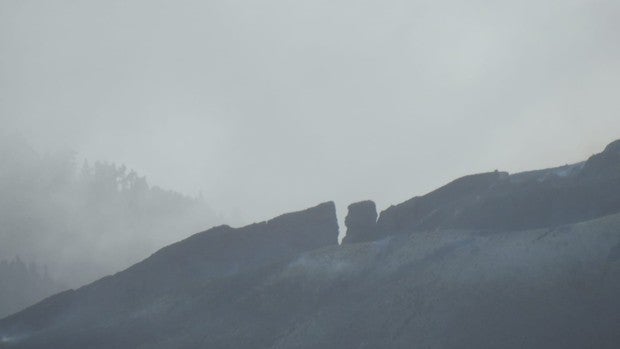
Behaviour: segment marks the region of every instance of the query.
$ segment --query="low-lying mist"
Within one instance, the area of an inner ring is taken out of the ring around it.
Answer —
[[[189,196],[155,186],[148,183],[145,177],[123,165],[101,162],[78,161],[75,153],[70,151],[37,152],[17,136],[0,141],[0,242],[0,260],[8,261],[18,257],[26,263],[32,263],[42,270],[46,268],[48,277],[67,287],[76,287],[133,264],[163,246],[223,222],[224,218],[210,207],[201,195]],[[232,218],[226,218],[228,224]]]

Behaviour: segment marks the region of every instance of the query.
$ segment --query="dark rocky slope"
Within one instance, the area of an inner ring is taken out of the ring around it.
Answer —
[[[496,172],[463,177],[433,192],[385,210],[377,220],[372,201],[351,205],[346,224],[350,234],[343,246],[336,246],[337,226],[334,204],[330,203],[243,228],[218,227],[167,247],[129,269],[77,290],[65,292],[0,321],[0,348],[322,348],[620,348],[620,207],[620,143],[615,142],[582,164],[512,175]]]
[[[602,153],[593,156],[584,163],[550,169],[510,175],[504,172],[493,172],[467,176],[456,180],[439,189],[420,197],[416,197],[381,212],[377,225],[378,235],[382,236],[411,231],[428,231],[438,229],[463,229],[510,230],[538,228],[563,225],[600,217],[620,211],[620,140],[609,144]]]
[[[214,316],[213,308],[207,313],[191,301],[197,299],[218,300],[217,305],[226,306],[229,292],[248,291],[255,277],[276,265],[291,259],[303,252],[337,244],[338,228],[334,202],[328,202],[303,211],[286,214],[268,221],[236,229],[224,226],[214,228],[162,249],[143,261],[113,276],[109,276],[75,291],[68,291],[49,298],[38,304],[0,322],[0,338],[4,337],[4,345],[9,345],[11,341],[6,338],[21,338],[6,333],[28,333],[28,340],[21,342],[18,347],[36,347],[49,348],[49,343],[58,348],[133,348],[139,344],[161,340],[160,335],[170,336],[193,322],[196,316]]]
[[[433,233],[402,234],[371,242],[328,247],[303,253],[291,260],[209,280],[197,278],[190,284],[142,303],[155,290],[141,290],[126,307],[110,312],[104,305],[106,299],[119,296],[98,293],[93,288],[59,295],[0,323],[5,348],[369,348],[617,348],[620,343],[620,298],[620,214],[596,220],[557,228],[489,234],[477,231],[444,231]],[[125,284],[117,284],[114,289],[123,289]]]

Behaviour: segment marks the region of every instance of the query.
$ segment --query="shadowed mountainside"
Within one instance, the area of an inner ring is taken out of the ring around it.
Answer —
[[[608,145],[602,153],[592,156],[584,163],[511,175],[499,171],[473,175],[460,178],[424,196],[416,197],[381,212],[377,224],[377,238],[391,234],[409,231],[426,231],[438,229],[472,229],[507,230],[530,229],[562,225],[600,217],[620,211],[620,139]]]
[[[0,347],[5,348],[309,348],[617,348],[620,344],[620,213],[620,142],[615,142],[585,163],[512,175],[496,172],[463,177],[433,192],[385,210],[377,220],[375,204],[369,201],[350,205],[346,223],[350,236],[337,246],[338,226],[333,202],[238,229],[222,225],[162,249],[136,265],[77,290],[64,292],[0,321]]]
[[[28,347],[49,347],[49,343],[56,343],[54,347],[71,348],[93,347],[93,342],[101,343],[101,347],[134,347],[143,342],[150,342],[157,338],[159,331],[166,336],[171,327],[175,328],[192,321],[193,317],[168,317],[167,312],[191,311],[194,306],[190,300],[196,297],[219,298],[223,306],[228,294],[252,285],[247,283],[254,273],[261,275],[262,270],[271,268],[273,264],[291,259],[303,252],[337,244],[338,229],[334,203],[328,202],[303,211],[286,214],[265,222],[253,224],[239,229],[222,226],[214,228],[162,249],[143,261],[113,276],[109,276],[75,291],[68,291],[49,298],[40,303],[4,320],[2,324],[10,324],[11,331],[22,333],[39,333],[30,337],[28,343],[19,343]],[[0,333],[5,346],[13,336]],[[248,275],[248,281],[235,279],[240,275]],[[81,334],[67,335],[79,327]],[[230,279],[237,283],[230,285],[225,281]],[[209,287],[215,287],[216,291],[208,291]],[[147,323],[140,320],[148,318]]]
[[[0,322],[5,348],[46,348],[50,346],[66,348],[305,348],[329,347],[350,348],[408,348],[412,347],[447,348],[585,348],[616,348],[620,340],[617,325],[620,318],[620,233],[620,214],[559,228],[489,234],[477,231],[444,231],[437,233],[402,234],[371,242],[325,247],[273,264],[210,278],[191,273],[188,265],[183,266],[182,276],[170,281],[167,269],[159,269],[162,274],[156,285],[143,280],[143,273],[134,268],[79,290],[61,294]],[[180,271],[174,263],[169,269]]]

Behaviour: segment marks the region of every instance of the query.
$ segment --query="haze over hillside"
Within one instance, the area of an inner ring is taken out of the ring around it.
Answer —
[[[66,287],[77,287],[135,263],[161,247],[210,226],[221,224],[224,217],[216,212],[200,196],[192,197],[150,185],[144,177],[122,165],[100,162],[79,162],[71,151],[59,151],[43,153],[33,150],[29,144],[18,138],[3,138],[0,147],[0,260],[11,260],[19,256],[26,264],[31,263],[47,268],[48,276]],[[12,283],[11,278],[1,280],[5,283]],[[8,303],[12,300],[2,299]]]
[[[619,331],[620,140],[620,75],[620,0],[497,1],[481,0],[306,0],[104,0],[1,0],[0,5],[0,348],[57,348],[347,348],[620,348]]]
[[[42,267],[33,263],[26,263],[18,257],[11,260],[0,260],[0,317],[4,317],[23,309],[53,294],[66,289],[66,287],[55,281],[48,275],[47,267]]]
[[[620,302],[617,296],[620,291],[620,139],[580,164],[511,175],[499,171],[462,177],[428,194],[385,209],[377,216],[374,203],[367,201],[349,206],[344,243],[338,246],[339,229],[333,201],[237,229],[224,225],[197,234],[162,249],[128,269],[75,290],[65,291],[0,321],[0,346],[4,348],[200,348],[204,347],[257,348],[375,347],[396,348],[424,347],[437,348],[616,348],[620,343]]]

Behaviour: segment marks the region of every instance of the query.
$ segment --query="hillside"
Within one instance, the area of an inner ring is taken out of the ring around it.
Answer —
[[[346,221],[347,235],[342,245],[337,244],[338,229],[335,206],[332,202],[241,228],[219,226],[162,249],[145,260],[121,272],[76,290],[66,291],[0,321],[0,348],[283,348],[617,348],[620,344],[620,212],[618,185],[620,157],[619,142],[615,142],[582,164],[513,175],[497,172],[465,177],[423,196],[385,210],[378,216],[371,200],[351,205]]]
[[[290,261],[216,278],[182,277],[188,284],[161,282],[171,288],[153,298],[147,289],[124,289],[123,273],[79,290],[58,295],[0,323],[4,347],[27,348],[61,347],[66,348],[185,348],[207,347],[232,348],[400,347],[460,348],[464,347],[497,348],[543,347],[548,348],[615,348],[620,342],[618,327],[620,304],[617,295],[620,291],[620,214],[592,221],[556,228],[491,234],[472,231],[458,231],[392,236],[376,242],[327,247],[300,255]],[[122,297],[129,307],[110,301]]]
[[[467,176],[456,180],[430,193],[388,208],[380,214],[377,224],[377,236],[405,231],[418,231],[460,228],[471,229],[516,230],[539,228],[578,222],[614,213],[620,211],[620,139],[608,145],[601,153],[594,155],[583,163],[555,168],[511,175],[498,171]]]

